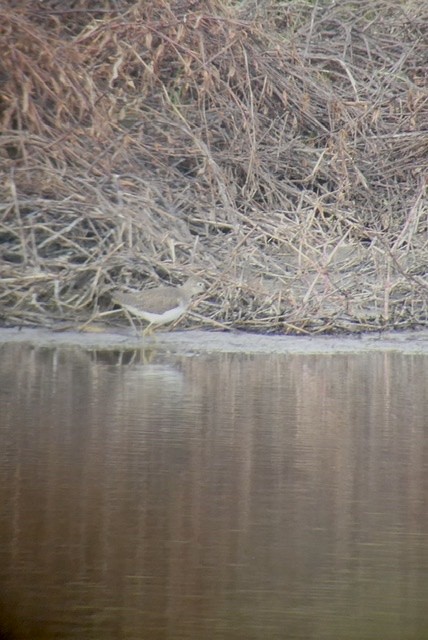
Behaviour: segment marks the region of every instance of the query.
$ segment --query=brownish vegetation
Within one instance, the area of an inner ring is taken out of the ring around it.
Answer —
[[[268,332],[318,332],[418,326],[427,321],[428,212],[426,194],[428,155],[428,3],[383,0],[333,3],[300,0],[255,2],[106,0],[96,3],[80,0],[64,4],[55,0],[16,2],[9,0],[0,7],[0,94],[2,199],[0,217],[1,280],[0,299],[4,324],[35,324],[87,320],[95,311],[111,309],[111,288],[180,281],[192,273],[202,274],[211,287],[197,309],[203,324]]]

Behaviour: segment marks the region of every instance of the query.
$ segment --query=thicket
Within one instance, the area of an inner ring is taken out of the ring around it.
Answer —
[[[209,288],[196,310],[202,325],[214,327],[238,327],[254,331],[293,333],[405,328],[427,323],[428,210],[426,197],[428,156],[428,3],[397,0],[220,2],[215,0],[139,1],[119,0],[60,2],[56,0],[8,2],[0,6],[0,164],[3,197],[0,206],[0,314],[4,324],[55,324],[65,320],[83,322],[95,312],[111,309],[112,288],[143,287],[164,282],[178,283],[193,272],[203,276]]]

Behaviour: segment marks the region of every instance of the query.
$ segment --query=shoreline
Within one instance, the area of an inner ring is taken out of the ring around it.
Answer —
[[[155,342],[152,338],[142,339],[125,330],[106,330],[101,332],[57,331],[40,327],[30,328],[0,328],[0,344],[26,344],[43,347],[78,347],[88,350],[133,350],[142,348],[180,354],[221,353],[263,354],[300,354],[304,355],[327,354],[340,354],[378,352],[396,352],[404,354],[419,354],[428,355],[428,329],[424,329],[400,332],[396,331],[375,332],[345,336],[330,335],[320,336],[261,335],[242,332],[220,332],[197,330],[176,331],[157,333]]]

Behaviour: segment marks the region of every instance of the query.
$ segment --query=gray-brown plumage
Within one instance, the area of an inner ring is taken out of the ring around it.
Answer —
[[[117,292],[112,295],[114,301],[119,304],[131,314],[148,322],[149,324],[143,334],[149,333],[152,327],[172,322],[184,314],[194,296],[204,291],[205,287],[203,282],[198,278],[194,277],[190,277],[184,284],[176,287],[170,286],[161,286],[148,290],[137,292]]]

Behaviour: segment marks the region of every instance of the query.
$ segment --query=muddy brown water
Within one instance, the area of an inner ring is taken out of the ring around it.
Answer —
[[[244,640],[428,639],[428,356],[421,354],[379,353],[321,354],[168,354],[155,351],[91,350],[3,343],[0,348],[0,638]]]

